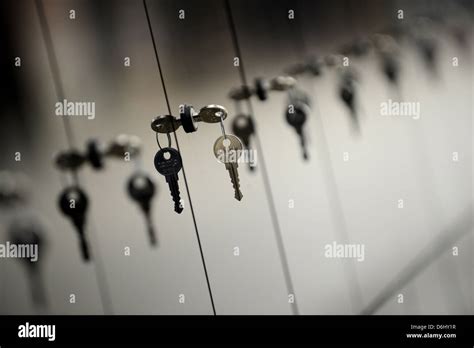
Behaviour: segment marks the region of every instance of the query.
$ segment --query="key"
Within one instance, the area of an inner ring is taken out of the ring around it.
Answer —
[[[435,41],[430,39],[424,38],[420,38],[417,43],[419,47],[420,52],[427,68],[431,73],[435,74],[436,72],[436,61],[437,55],[436,45]]]
[[[101,148],[101,146],[97,140],[93,139],[92,139],[88,141],[87,146],[87,158],[92,167],[97,170],[102,169],[103,169],[104,165],[103,160],[103,151]]]
[[[368,54],[372,48],[372,44],[370,40],[363,38],[358,38],[354,42],[342,47],[341,52],[344,56],[350,56],[352,55],[356,57],[362,57]]]
[[[238,114],[234,119],[232,125],[232,130],[235,135],[240,139],[241,139],[243,144],[246,149],[250,149],[250,140],[251,136],[255,133],[255,129],[253,121],[251,117],[247,115],[243,114]],[[252,172],[255,168],[255,165],[249,162],[249,168]]]
[[[157,241],[154,228],[152,221],[151,214],[151,202],[156,190],[155,185],[147,175],[143,173],[137,173],[132,175],[128,181],[127,188],[128,192],[130,196],[134,201],[138,203],[142,211],[145,216],[147,227],[148,232],[151,245],[155,246],[157,245]]]
[[[74,186],[69,186],[61,194],[59,200],[59,207],[63,214],[70,218],[79,235],[79,239],[82,256],[84,261],[90,261],[90,255],[87,238],[86,239],[85,230],[86,216],[88,205],[88,198],[84,191],[78,187]]]
[[[225,135],[227,136],[222,136],[217,139],[214,145],[214,153],[219,162],[223,163],[228,171],[232,182],[235,194],[235,198],[239,201],[243,198],[243,196],[240,190],[240,183],[238,173],[238,159],[240,158],[241,152],[243,149],[243,145],[239,138],[233,135]]]
[[[302,149],[303,159],[307,161],[309,157],[307,151],[306,143],[306,139],[303,128],[307,118],[307,113],[306,108],[303,104],[299,103],[295,103],[292,108],[289,107],[286,113],[286,119],[289,125],[294,128],[300,140],[300,144]]]
[[[259,78],[256,78],[255,81],[255,93],[257,96],[261,101],[265,101],[268,97],[268,90],[269,88],[268,83],[266,83],[263,79]]]
[[[134,135],[120,134],[113,139],[108,145],[104,152],[105,156],[118,158],[123,159],[127,152],[131,159],[139,156],[141,152],[141,148],[142,146],[140,138]]]
[[[292,76],[297,76],[301,75],[308,74],[313,77],[321,75],[323,66],[322,60],[311,57],[306,61],[302,63],[297,63],[289,67],[285,72]]]
[[[67,171],[65,170],[75,171],[79,169],[83,165],[87,158],[79,152],[75,150],[71,150],[63,152],[57,154],[55,160],[56,166],[61,170]]]
[[[254,92],[253,88],[246,86],[241,86],[239,87],[233,88],[229,93],[229,98],[230,98],[237,101],[248,99],[252,96]]]
[[[295,87],[295,86],[297,82],[296,81],[293,77],[289,76],[278,76],[268,81],[269,87],[267,87],[271,90],[276,91],[285,91]]]
[[[192,106],[190,105],[183,105],[179,107],[180,111],[180,120],[184,130],[187,133],[191,133],[197,131],[198,127],[197,123],[194,117],[195,116],[197,115]]]
[[[181,121],[173,116],[171,115],[162,115],[156,117],[152,120],[151,127],[153,131],[160,133],[170,133],[177,130],[181,125]]]
[[[382,67],[384,74],[389,82],[394,85],[398,85],[399,65],[397,61],[392,55],[384,54],[382,58],[382,62],[383,66]]]
[[[307,67],[306,68],[308,73],[312,76],[320,76],[322,73],[323,65],[322,60],[314,57],[312,57],[308,60],[307,65]]]
[[[42,227],[37,220],[26,218],[22,218],[13,220],[8,229],[8,233],[13,244],[20,245],[37,245],[37,260],[34,262],[27,258],[20,259],[26,263],[29,278],[32,300],[35,306],[39,307],[43,307],[47,306],[48,302],[44,280],[42,276],[42,264],[44,248],[44,232]]]
[[[195,117],[197,121],[201,121],[207,123],[219,123],[227,118],[228,112],[223,106],[212,104],[204,107],[200,109],[199,114]]]
[[[355,105],[355,88],[354,83],[352,78],[345,76],[341,84],[340,89],[340,96],[342,100],[349,109],[351,118],[354,126],[357,131],[359,130],[359,122],[357,113]]]
[[[182,167],[182,161],[180,153],[174,148],[167,147],[159,150],[156,154],[154,160],[154,164],[157,171],[165,177],[167,182],[169,186],[170,192],[174,202],[174,209],[179,215],[183,210],[180,200],[180,194],[178,182],[178,174]]]
[[[399,60],[400,48],[393,36],[385,34],[375,34],[373,37],[374,46],[377,50],[381,63],[382,70],[384,74],[388,81],[395,87],[398,83],[398,79],[400,67]]]

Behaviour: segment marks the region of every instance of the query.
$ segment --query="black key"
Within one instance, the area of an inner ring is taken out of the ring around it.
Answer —
[[[307,113],[306,109],[304,105],[299,103],[294,104],[289,106],[286,115],[286,120],[290,126],[292,126],[295,130],[300,139],[300,144],[302,149],[303,159],[307,161],[309,157],[307,152],[306,143],[306,139],[303,128],[307,118]]]
[[[255,129],[254,125],[253,120],[250,116],[243,114],[239,114],[233,119],[232,128],[233,133],[239,138],[240,138],[244,146],[248,150],[250,150],[250,140],[251,136],[255,133]],[[252,172],[255,168],[254,164],[249,163],[249,168]]]
[[[156,190],[155,185],[147,175],[143,173],[137,173],[132,175],[128,182],[127,187],[128,192],[131,198],[139,204],[142,211],[145,216],[150,242],[153,246],[157,245],[157,241],[154,227],[152,222],[151,213],[151,202]]]
[[[389,82],[393,84],[394,85],[398,85],[399,67],[398,61],[392,56],[394,55],[387,54],[383,54],[382,58],[383,70],[384,73]]]
[[[352,124],[353,124],[356,130],[359,130],[359,121],[356,108],[355,97],[355,88],[353,79],[350,77],[344,77],[340,86],[340,96],[345,105],[349,108],[350,114],[352,120]]]
[[[268,97],[268,94],[267,89],[262,78],[256,78],[255,81],[255,93],[257,96],[261,101],[265,101]]]
[[[90,140],[87,144],[87,158],[89,162],[94,169],[101,169],[104,167],[103,160],[103,153],[97,140]]]
[[[37,260],[34,262],[27,258],[22,259],[27,266],[32,299],[35,306],[42,307],[47,306],[48,302],[44,283],[42,275],[41,264],[40,260],[43,260],[44,244],[44,232],[41,225],[36,220],[22,218],[14,220],[9,226],[8,230],[11,242],[17,245],[37,245],[38,251]]]
[[[417,44],[421,55],[427,68],[432,74],[436,75],[437,71],[436,61],[437,57],[437,47],[435,41],[427,38],[421,38],[417,40]]]
[[[79,235],[80,247],[84,261],[90,261],[90,256],[87,239],[85,233],[85,228],[86,216],[88,205],[88,200],[87,196],[83,190],[76,186],[71,186],[64,189],[59,198],[59,206],[62,213],[70,218]]]
[[[196,114],[192,106],[188,105],[183,105],[185,106],[180,107],[180,120],[184,130],[187,133],[191,133],[197,131],[198,127],[197,123],[194,118]]]
[[[179,152],[173,148],[167,147],[159,150],[156,154],[154,160],[154,164],[157,171],[165,177],[167,182],[169,186],[170,192],[174,202],[174,209],[179,215],[183,210],[180,200],[180,194],[178,182],[178,174],[182,167],[182,160]]]

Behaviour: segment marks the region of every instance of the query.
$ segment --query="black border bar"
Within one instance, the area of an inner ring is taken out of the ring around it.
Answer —
[[[0,348],[32,346],[40,347],[57,346],[127,346],[132,347],[148,345],[154,346],[199,345],[214,345],[223,346],[231,344],[241,346],[251,345],[266,346],[282,345],[291,347],[298,346],[361,346],[374,345],[381,346],[474,347],[474,316],[341,316],[155,316],[0,316]],[[55,325],[55,341],[51,342],[44,338],[18,338],[19,326],[26,323],[38,325]],[[456,334],[456,338],[408,338],[406,334],[445,334]],[[423,325],[427,327],[422,331],[412,326]]]

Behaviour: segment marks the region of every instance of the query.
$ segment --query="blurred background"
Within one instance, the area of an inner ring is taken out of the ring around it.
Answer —
[[[270,92],[266,101],[250,98],[260,146],[256,171],[238,165],[243,199],[237,202],[225,166],[215,161],[213,143],[221,134],[219,124],[200,124],[197,133],[176,130],[195,216],[194,224],[182,171],[178,178],[185,209],[176,215],[165,178],[156,172],[152,160],[158,148],[150,123],[152,118],[168,112],[142,1],[43,0],[42,3],[66,100],[95,102],[95,120],[74,116],[70,122],[76,149],[84,152],[88,140],[94,138],[107,143],[121,133],[139,136],[142,142],[141,167],[157,186],[151,212],[160,242],[156,249],[149,245],[143,213],[127,194],[126,183],[137,167],[133,162],[107,160],[101,172],[84,165],[78,173],[80,185],[89,197],[87,230],[93,261],[83,263],[74,226],[58,209],[58,195],[71,180],[54,165],[55,154],[69,148],[62,117],[55,115],[56,90],[36,1],[30,0],[6,0],[0,4],[1,116],[0,143],[2,203],[0,213],[0,244],[12,240],[12,225],[19,220],[41,235],[39,260],[33,272],[21,259],[0,258],[0,314],[213,314],[213,310],[196,234],[198,230],[216,314],[473,314],[472,155],[472,28],[473,2],[469,1],[395,1],[357,0],[310,1],[230,0],[230,4],[248,84],[258,77],[269,79],[286,73],[298,63],[319,62],[320,74],[297,74],[297,86],[312,102],[304,128],[308,143],[309,160],[303,160],[296,131],[284,120],[289,99],[286,92]],[[228,92],[242,85],[225,4],[223,0],[148,0],[147,5],[173,116],[177,116],[179,104],[191,104],[198,110],[209,103],[223,105],[230,113],[224,123],[229,134],[238,109]],[[325,245],[335,242],[365,245],[365,260],[325,258]],[[381,115],[381,104],[391,99],[420,104],[420,118]],[[397,48],[387,53],[398,62],[396,83],[390,81],[383,69],[387,51],[362,44],[380,34]],[[340,96],[341,83],[349,70],[353,74],[359,132],[354,129],[354,118]],[[46,303],[34,303],[31,288],[37,289],[43,281]],[[345,68],[334,54],[348,56],[350,64]],[[289,303],[289,295],[294,295],[298,305]],[[240,103],[242,111],[248,113],[247,103]],[[160,134],[160,142],[166,145],[166,136]],[[123,65],[127,56],[131,66]]]

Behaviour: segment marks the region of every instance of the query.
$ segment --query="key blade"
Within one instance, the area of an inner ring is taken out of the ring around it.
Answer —
[[[238,192],[236,192],[234,196],[236,200],[241,201],[243,197],[243,195],[239,189]]]
[[[235,193],[234,197],[240,202],[243,197],[243,195],[240,189],[240,182],[238,174],[238,167],[237,163],[226,163],[225,166],[229,173],[231,181],[232,182]]]
[[[176,174],[172,175],[166,176],[166,180],[168,183],[171,195],[173,199],[175,208],[174,209],[176,213],[180,214],[183,210],[181,203],[179,187],[178,182],[178,176],[179,175]]]
[[[155,229],[153,225],[150,217],[148,215],[147,220],[147,230],[149,238],[150,244],[155,247],[158,246],[158,241],[156,236]]]
[[[83,235],[81,235],[79,239],[80,248],[83,260],[88,263],[91,259],[91,257],[87,240],[85,236]]]
[[[300,144],[302,151],[303,159],[308,161],[309,157],[307,149],[306,138],[304,133],[302,129],[298,132],[298,136],[300,140]]]

